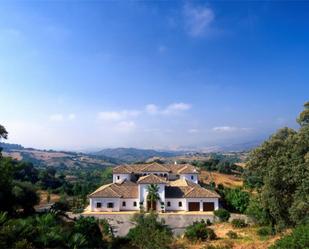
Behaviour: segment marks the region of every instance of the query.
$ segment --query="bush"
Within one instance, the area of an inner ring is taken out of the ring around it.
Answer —
[[[131,245],[140,249],[154,249],[169,248],[173,238],[171,229],[165,225],[163,218],[159,223],[157,220],[157,214],[153,213],[148,214],[140,213],[142,214],[137,214],[133,217],[133,221],[136,225],[135,227],[130,229],[127,237],[130,241]]]
[[[308,249],[309,247],[309,224],[305,225],[301,225],[297,227],[293,230],[292,234],[285,236],[276,242],[273,246],[270,247],[270,249]]]
[[[230,217],[230,213],[226,210],[221,208],[222,209],[215,210],[214,213],[215,216],[218,217],[221,222],[228,221]]]
[[[270,223],[270,218],[269,216],[263,207],[261,203],[261,197],[259,196],[257,197],[251,197],[249,203],[249,204],[245,212],[254,222],[260,225],[269,225]]]
[[[236,228],[243,228],[247,226],[247,224],[244,219],[233,219],[232,222],[231,221],[233,227]]]
[[[216,235],[212,229],[207,227],[207,223],[203,220],[200,222],[195,222],[191,225],[187,227],[185,233],[185,237],[191,240],[201,240],[203,241],[208,240],[212,240],[216,238]]]
[[[272,235],[273,233],[273,232],[271,227],[261,227],[261,228],[257,230],[257,234],[260,236],[265,236]]]
[[[237,239],[238,238],[238,234],[235,232],[231,230],[229,231],[225,234],[229,237],[227,238],[233,239]]]
[[[224,190],[224,198],[228,207],[233,211],[241,213],[245,213],[244,212],[247,208],[249,204],[249,202],[250,196],[248,192],[243,191],[239,188],[232,189],[226,188]]]

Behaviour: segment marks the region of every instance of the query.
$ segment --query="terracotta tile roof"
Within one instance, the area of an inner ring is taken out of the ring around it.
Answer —
[[[199,185],[189,181],[183,179],[179,179],[179,180],[169,182],[169,186],[165,186],[165,197],[168,198],[220,198],[220,196],[215,192],[204,188]]]
[[[95,191],[88,196],[90,197],[113,198],[138,198],[138,186],[136,183],[129,181],[124,181],[120,182],[104,185],[99,188]]]
[[[131,174],[133,172],[130,166],[128,165],[121,165],[119,166],[118,166],[114,168],[113,169],[113,174]]]
[[[138,181],[136,182],[139,184],[166,184],[167,182],[164,178],[157,176],[153,174],[151,174],[149,175],[140,177]]]
[[[155,163],[146,164],[142,164],[122,165],[118,166],[113,169],[113,173],[116,174],[128,174],[135,173],[140,174],[148,172],[161,172],[165,173],[182,174],[198,173],[195,167],[189,164],[160,164],[155,162]]]
[[[170,172],[170,169],[164,165],[163,164],[155,163],[157,162],[153,163],[152,163],[145,166],[142,170],[144,172]]]
[[[190,191],[185,194],[185,198],[220,198],[220,195],[213,191],[200,187],[193,187]]]
[[[186,164],[183,166],[184,167],[179,170],[178,171],[179,174],[190,174],[194,173],[197,174],[198,172],[194,166],[187,164]]]

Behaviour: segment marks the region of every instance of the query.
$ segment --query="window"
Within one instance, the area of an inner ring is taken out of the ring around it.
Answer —
[[[124,200],[122,203],[123,208],[124,207],[126,206],[126,202]]]
[[[167,204],[168,207],[172,206],[171,205],[170,201],[168,201]]]
[[[194,180],[194,176],[192,174],[191,176],[191,180]]]
[[[133,203],[134,208],[135,207],[137,206],[137,202],[135,200]]]
[[[102,203],[101,202],[97,202],[96,204],[96,208],[101,208],[102,207]]]
[[[110,202],[108,203],[107,204],[107,208],[113,208],[114,207],[114,203]]]
[[[182,207],[182,202],[180,202],[178,203],[179,207]]]
[[[120,176],[117,176],[117,180],[121,179],[120,178]]]

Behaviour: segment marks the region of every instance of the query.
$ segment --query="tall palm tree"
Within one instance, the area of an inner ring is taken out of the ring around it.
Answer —
[[[152,212],[153,210],[153,204],[157,202],[159,199],[160,201],[160,197],[158,191],[159,193],[159,186],[156,184],[151,184],[149,185],[148,185],[147,189],[148,193],[147,197],[147,201],[150,201],[150,208]]]

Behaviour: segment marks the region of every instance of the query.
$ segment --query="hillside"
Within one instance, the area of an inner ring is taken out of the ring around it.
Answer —
[[[128,163],[132,163],[136,162],[145,161],[151,158],[156,157],[171,157],[180,155],[184,154],[184,152],[164,151],[149,150],[145,149],[129,148],[117,148],[113,149],[104,149],[100,151],[92,153],[94,155],[100,156],[104,156],[117,159]]]
[[[29,148],[24,148],[23,146],[14,144],[1,143],[0,146],[3,150],[3,155],[12,157],[18,160],[24,160],[32,163],[38,167],[54,167],[60,169],[75,168],[73,169],[86,168],[100,168],[108,166],[112,166],[121,163],[121,161],[116,159],[107,157],[102,155],[102,156],[91,155],[82,153],[61,151],[45,150],[41,150]]]

